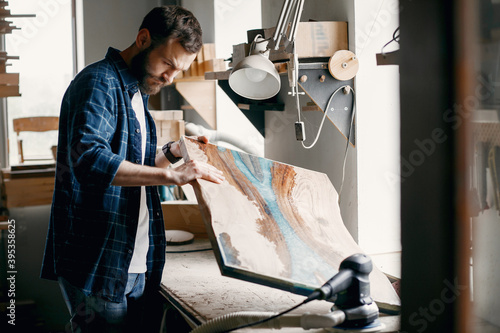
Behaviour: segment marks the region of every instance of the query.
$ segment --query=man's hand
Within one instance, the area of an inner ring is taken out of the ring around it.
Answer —
[[[202,179],[210,181],[218,184],[222,183],[225,179],[222,172],[213,166],[203,162],[194,160],[191,160],[177,167],[172,169],[168,169],[169,174],[167,177],[172,180],[175,185],[181,186],[194,181],[198,179]]]
[[[166,168],[170,163],[163,153],[163,152],[160,151],[157,155],[155,159],[155,166],[161,168]],[[180,141],[175,141],[171,146],[170,148],[170,152],[176,157],[182,157],[182,152],[180,146]],[[200,142],[204,143],[208,143],[209,139],[205,136],[192,136],[188,138],[194,139]]]
[[[213,166],[201,161],[189,161],[175,168],[166,168],[170,163],[163,153],[161,152],[156,156],[155,167],[134,164],[128,161],[123,161],[120,165],[112,183],[117,186],[138,186],[161,185],[182,185],[193,182],[198,179],[203,179],[217,183],[222,183],[224,179],[223,173]],[[178,141],[171,145],[171,151],[174,156],[181,157],[180,145]],[[208,143],[208,138],[204,136],[192,137],[192,138],[204,143]]]
[[[171,150],[172,154],[176,157],[182,157],[182,153],[180,147],[180,143],[178,140],[171,145]],[[199,137],[191,136],[193,137],[188,137],[190,138],[206,144],[207,142],[208,144],[209,140],[206,136],[197,136]]]
[[[198,161],[189,161],[172,170],[172,179],[175,179],[175,185],[183,185],[192,182],[197,179],[203,179],[217,183],[221,183],[225,180],[222,172],[214,167],[206,163]],[[178,141],[172,144],[171,149],[172,154],[177,157],[181,157],[182,153],[180,147],[180,142]],[[189,137],[203,143],[208,143],[209,141],[206,136],[200,136],[196,137]]]

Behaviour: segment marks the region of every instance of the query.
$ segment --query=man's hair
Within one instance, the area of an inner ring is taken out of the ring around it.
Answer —
[[[185,50],[191,53],[196,53],[202,48],[202,29],[196,17],[188,10],[182,7],[170,5],[172,6],[163,6],[152,9],[144,18],[139,30],[146,28],[150,33],[153,49],[172,38],[178,40]]]

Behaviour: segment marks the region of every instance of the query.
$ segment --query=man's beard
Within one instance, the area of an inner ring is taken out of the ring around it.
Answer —
[[[166,85],[166,81],[161,77],[157,77],[152,75],[149,70],[149,56],[152,50],[154,49],[152,45],[144,50],[139,52],[131,61],[131,71],[138,80],[139,84],[139,88],[144,94],[153,95],[157,93]],[[163,83],[152,86],[148,84],[147,79],[152,78],[159,81]]]

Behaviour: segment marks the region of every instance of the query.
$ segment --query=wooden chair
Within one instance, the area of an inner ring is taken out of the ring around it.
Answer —
[[[58,130],[59,117],[47,116],[42,116],[40,117],[30,117],[13,119],[13,126],[14,130],[17,134],[17,141],[18,145],[19,159],[20,163],[23,163],[27,160],[46,160],[49,158],[25,158],[23,150],[22,139],[21,141],[20,134],[22,132],[44,132],[49,131]]]

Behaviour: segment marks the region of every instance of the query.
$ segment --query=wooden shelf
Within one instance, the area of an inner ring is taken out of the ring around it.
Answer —
[[[180,73],[174,80],[174,84],[177,91],[189,104],[188,109],[194,109],[199,115],[212,129],[216,129],[217,125],[216,118],[216,104],[215,100],[216,84],[215,79],[209,81],[205,77],[205,73],[210,71],[225,70],[227,66],[224,59],[215,58],[215,44],[211,43],[203,44],[203,45],[189,69],[185,72]],[[181,106],[181,109],[186,109],[186,106]]]
[[[185,79],[177,80],[175,84],[176,89],[189,104],[206,122],[212,129],[216,129],[216,115],[215,92],[215,81],[211,80],[205,80],[202,76],[201,79]]]
[[[52,198],[55,180],[55,167],[49,167],[45,165],[41,165],[23,170],[2,169],[3,186],[6,200],[5,208],[19,207],[41,205],[47,205],[52,202]]]

